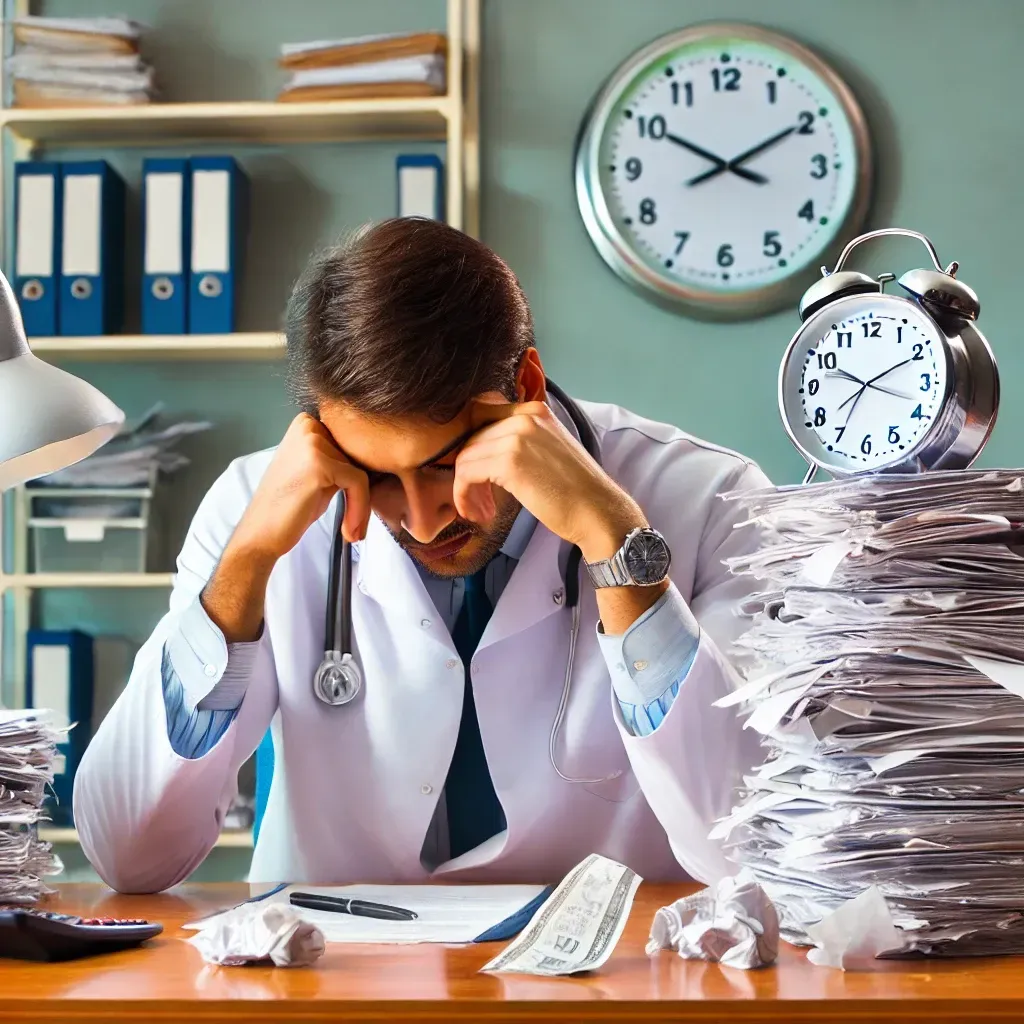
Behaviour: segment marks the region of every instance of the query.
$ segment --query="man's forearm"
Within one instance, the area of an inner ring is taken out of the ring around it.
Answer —
[[[264,615],[264,607],[267,584],[276,559],[240,538],[231,538],[213,575],[201,594],[201,602],[208,616],[221,631],[227,644],[255,641],[260,636]]]

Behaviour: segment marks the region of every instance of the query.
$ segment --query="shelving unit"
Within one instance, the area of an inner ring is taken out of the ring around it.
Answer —
[[[35,354],[50,361],[65,360],[116,361],[120,360],[149,361],[189,360],[196,361],[231,360],[270,360],[282,358],[286,351],[284,336],[277,332],[252,332],[218,335],[125,335],[98,337],[51,337],[30,339],[30,347]]]
[[[130,108],[0,109],[0,237],[5,252],[10,252],[8,216],[11,162],[32,158],[42,146],[83,147],[157,147],[209,142],[265,145],[370,141],[444,141],[446,221],[474,236],[479,235],[479,96],[480,0],[447,0],[447,94],[438,97],[295,103],[265,101],[155,104]],[[284,338],[276,331],[222,335],[75,337],[35,338],[29,344],[39,357],[52,361],[124,361],[273,360],[285,355]],[[17,707],[25,698],[25,635],[30,619],[31,591],[49,588],[170,588],[174,574],[28,573],[25,524],[17,514],[13,523],[14,557],[10,574],[0,557],[0,613],[8,592],[13,610],[13,676],[10,695]],[[217,847],[252,847],[251,832],[222,833]],[[40,829],[43,839],[66,844],[78,842],[75,829]],[[7,17],[29,13],[30,0],[5,0]],[[5,663],[2,656],[6,618],[0,614],[0,674]],[[3,550],[4,508],[0,503],[0,554]],[[3,23],[0,19],[0,53],[6,52]]]

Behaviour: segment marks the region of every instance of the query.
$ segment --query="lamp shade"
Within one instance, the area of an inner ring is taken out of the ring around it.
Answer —
[[[84,381],[39,359],[29,349],[15,295],[7,279],[0,273],[0,492],[29,480],[46,475],[73,464],[90,455],[117,433],[124,421],[124,413],[102,393]]]

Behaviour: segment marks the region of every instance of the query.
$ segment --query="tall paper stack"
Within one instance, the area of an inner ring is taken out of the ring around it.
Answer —
[[[7,70],[13,82],[13,103],[20,107],[48,107],[143,104],[150,102],[155,93],[153,71],[138,53],[142,26],[122,18],[54,18],[26,16],[14,20],[14,53],[7,58]]]
[[[1024,470],[935,472],[913,477],[871,477],[736,496],[765,531],[760,550],[731,564],[734,571],[759,581],[754,624],[739,644],[747,685],[719,703],[746,705],[748,726],[764,734],[770,760],[747,779],[741,804],[712,834],[729,839],[736,860],[751,868],[780,911],[784,936],[806,943],[820,920],[840,908],[853,943],[873,933],[899,937],[894,947],[874,952],[952,955],[1024,953]],[[879,926],[878,913],[887,910],[897,931]]]
[[[48,891],[43,880],[47,876],[60,873],[62,866],[49,844],[38,840],[37,824],[43,818],[42,805],[46,786],[53,781],[58,733],[48,724],[49,716],[45,711],[0,709],[0,903],[31,903]]]
[[[446,67],[447,37],[438,33],[415,33],[356,37],[332,41],[315,41],[282,45],[279,66],[293,73],[278,95],[278,101],[315,101],[343,99],[429,96],[443,94],[446,88]]]

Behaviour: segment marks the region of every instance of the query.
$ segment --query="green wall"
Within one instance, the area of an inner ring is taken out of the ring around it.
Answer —
[[[516,270],[533,305],[542,354],[552,376],[580,397],[617,402],[753,456],[778,483],[798,480],[803,471],[779,424],[774,391],[779,357],[797,325],[795,310],[734,326],[696,322],[659,309],[632,292],[606,269],[589,243],[578,215],[572,185],[572,146],[582,113],[605,76],[632,51],[665,31],[712,18],[752,21],[792,33],[828,59],[850,83],[866,110],[877,149],[878,175],[871,225],[913,227],[931,236],[943,261],[960,260],[962,278],[978,290],[984,311],[980,322],[1000,360],[1004,395],[1000,425],[984,458],[987,465],[1019,463],[1015,440],[1024,428],[1024,353],[1017,346],[1019,250],[1024,218],[1018,196],[1024,121],[1018,81],[1018,41],[1024,34],[1024,4],[1014,0],[775,0],[483,0],[482,235]],[[147,43],[168,100],[271,98],[281,77],[274,65],[278,42],[386,31],[444,28],[444,0],[131,0],[120,7],[154,28]],[[340,145],[238,150],[253,181],[253,223],[241,321],[244,330],[276,327],[287,292],[307,253],[364,220],[393,213],[393,155],[419,147]],[[180,532],[201,494],[232,455],[275,443],[292,413],[282,390],[280,365],[202,364],[67,364],[110,394],[132,416],[161,397],[172,412],[214,418],[219,429],[191,446],[196,465],[173,483]],[[124,632],[141,641],[161,607],[162,596],[48,595],[41,606],[43,623]],[[908,242],[868,251],[865,269],[901,271],[924,263],[925,251]],[[109,0],[47,0],[41,11],[48,14],[108,14]],[[140,150],[112,154],[137,201]]]

